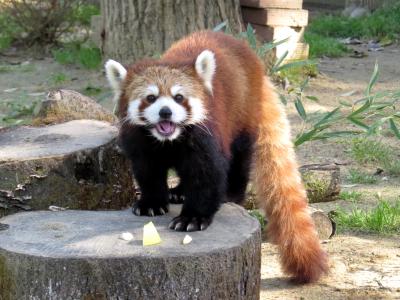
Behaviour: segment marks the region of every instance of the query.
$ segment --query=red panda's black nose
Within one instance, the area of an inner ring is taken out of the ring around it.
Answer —
[[[169,107],[165,106],[161,108],[159,112],[159,116],[164,119],[168,119],[172,116],[172,112]]]

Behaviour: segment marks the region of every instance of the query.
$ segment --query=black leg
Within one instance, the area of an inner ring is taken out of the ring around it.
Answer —
[[[183,151],[181,160],[176,167],[181,180],[180,187],[185,200],[180,215],[172,220],[169,227],[177,231],[190,231],[205,230],[211,223],[214,215],[218,209],[226,192],[226,183],[227,161],[223,154],[219,150],[216,142],[213,137],[194,130],[190,137],[191,140],[186,143],[187,147]]]
[[[147,160],[143,161],[135,160],[132,163],[135,177],[139,185],[141,192],[140,200],[135,202],[132,210],[135,215],[148,215],[146,216],[162,215],[168,212],[168,189],[166,181],[167,181],[167,167],[154,162],[156,161]]]
[[[235,139],[231,147],[231,153],[232,157],[230,161],[228,176],[228,184],[227,193],[228,201],[233,202],[238,204],[242,204],[245,199],[246,190],[249,179],[249,175],[250,173],[252,156],[253,140],[250,135],[246,133],[243,133]]]
[[[124,126],[120,132],[120,138],[123,149],[131,161],[134,175],[139,185],[141,192],[140,200],[134,203],[132,210],[135,215],[143,215],[152,216],[165,214],[168,210],[168,191],[167,180],[168,162],[165,161],[164,156],[158,152],[163,150],[148,136],[148,132],[141,128],[132,127],[124,128]]]

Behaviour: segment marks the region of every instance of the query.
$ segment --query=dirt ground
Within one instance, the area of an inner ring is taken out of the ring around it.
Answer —
[[[329,275],[318,283],[302,286],[297,286],[289,283],[287,278],[281,273],[276,247],[268,243],[262,245],[262,262],[261,299],[400,299],[400,235],[384,236],[348,232],[337,235],[323,245],[330,257],[331,270]],[[89,71],[73,66],[62,66],[46,55],[39,53],[23,53],[11,50],[0,55],[0,120],[12,103],[28,104],[42,100],[49,89],[64,88],[72,89],[91,95],[107,108],[112,109],[111,92],[107,85],[102,71]],[[360,59],[347,57],[336,59],[322,58],[319,62],[320,75],[311,81],[306,93],[316,96],[321,100],[317,103],[307,102],[306,107],[308,112],[329,110],[337,104],[340,99],[356,99],[362,95],[368,82],[376,60],[380,65],[381,75],[375,90],[391,90],[400,89],[400,45],[386,47],[383,52],[368,52],[368,56]],[[334,141],[306,143],[297,149],[301,164],[332,162],[346,163],[342,170],[343,175],[354,163],[347,154],[343,145]],[[368,208],[377,204],[374,194],[381,191],[383,198],[390,200],[398,199],[400,194],[400,179],[382,176],[376,185],[357,185],[346,189],[361,191],[365,195],[360,204]],[[334,209],[338,206],[345,207],[350,205],[344,200],[314,205],[327,211]],[[298,131],[299,121],[292,107],[288,109],[294,132]],[[398,141],[383,138],[385,142],[400,148]],[[0,122],[0,128],[6,124]],[[359,46],[359,51],[364,46]]]

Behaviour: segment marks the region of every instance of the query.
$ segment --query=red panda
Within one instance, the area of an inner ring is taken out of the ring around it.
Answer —
[[[175,43],[159,60],[143,60],[126,68],[111,59],[105,65],[107,77],[115,92],[121,124],[119,137],[124,150],[132,162],[134,174],[142,193],[141,199],[134,204],[133,213],[137,215],[161,215],[168,211],[169,196],[172,192],[172,200],[184,199],[181,214],[172,220],[169,226],[172,230],[183,231],[205,230],[210,224],[221,203],[225,201],[243,203],[250,172],[252,168],[260,206],[265,210],[268,220],[268,238],[279,246],[283,270],[294,277],[296,281],[303,283],[317,281],[327,270],[327,256],[321,248],[313,222],[307,210],[307,199],[305,190],[302,184],[291,140],[288,120],[272,85],[265,75],[263,64],[245,42],[221,33],[205,31],[192,34]],[[174,168],[181,180],[178,187],[169,192],[167,184],[167,171]]]

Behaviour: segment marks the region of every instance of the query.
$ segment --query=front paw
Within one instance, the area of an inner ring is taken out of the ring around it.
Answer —
[[[175,186],[177,187],[171,188],[169,190],[169,203],[176,204],[183,204],[184,200],[185,200],[185,196],[183,196],[180,186]]]
[[[145,201],[141,200],[135,202],[132,208],[133,215],[134,214],[138,216],[150,216],[163,215],[167,213],[168,211],[168,206],[167,204],[149,203]]]
[[[176,231],[197,231],[201,230],[202,231],[206,229],[211,224],[212,220],[212,218],[199,217],[186,217],[181,215],[179,216],[174,218],[169,224],[169,228]]]

